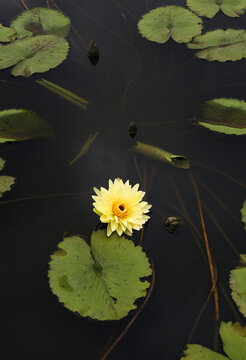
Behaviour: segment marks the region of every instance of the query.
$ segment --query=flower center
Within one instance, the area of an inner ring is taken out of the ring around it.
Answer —
[[[124,218],[127,215],[128,211],[126,204],[125,204],[122,202],[117,202],[113,204],[112,209],[112,210],[114,214],[115,215],[120,218]]]

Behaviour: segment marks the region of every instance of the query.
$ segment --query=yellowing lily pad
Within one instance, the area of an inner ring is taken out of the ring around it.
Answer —
[[[114,233],[108,238],[105,231],[100,230],[92,232],[90,243],[90,247],[80,236],[74,236],[66,238],[58,245],[58,250],[54,252],[51,258],[49,274],[50,286],[53,292],[67,308],[78,313],[82,316],[89,317],[100,320],[118,320],[125,316],[132,310],[136,308],[135,301],[139,298],[146,296],[147,288],[151,285],[147,280],[141,281],[141,278],[151,275],[152,271],[148,259],[140,246],[135,246],[133,242],[125,238]]]
[[[232,290],[232,297],[233,299],[236,303],[239,308],[240,312],[246,317],[246,254],[242,254],[240,258],[240,263],[238,268],[232,270],[230,274],[230,286]]]
[[[241,135],[246,135],[246,102],[236,99],[232,99],[220,98],[211,100],[205,102],[203,112],[203,116],[204,120],[198,122],[198,124],[213,131],[222,133],[226,134]]]
[[[22,40],[17,40],[10,44],[0,47],[0,70],[15,65],[11,73],[16,76],[22,75],[23,76],[28,77],[35,73],[42,73],[56,67],[66,59],[69,49],[69,45],[66,40],[60,37],[52,35],[38,35],[40,36],[29,37]]]
[[[195,37],[192,42],[187,45],[190,49],[196,49],[201,50],[196,53],[197,58],[205,59],[209,61],[214,61],[216,60],[220,62],[241,60],[246,57],[246,30],[239,30],[231,29],[223,30],[219,29],[219,30],[210,31],[202,35]]]
[[[226,15],[230,17],[237,17],[243,14],[244,14],[246,7],[246,0],[186,0],[187,5],[190,9],[191,10],[200,16],[205,16],[209,18],[213,18],[219,11],[220,10]]]
[[[196,345],[192,344],[187,346],[187,350],[184,351],[184,355],[181,360],[239,360],[245,360],[246,348],[246,327],[241,327],[239,323],[226,322],[222,322],[220,328],[220,334],[223,344],[223,349],[225,353],[228,357],[221,354],[215,352],[205,347],[200,345]]]
[[[148,13],[144,15],[138,23],[138,28],[141,35],[149,40],[154,41],[158,43],[164,43],[168,41],[171,36],[173,40],[179,43],[186,43],[190,41],[194,37],[201,33],[202,27],[202,20],[192,12],[182,7],[173,5],[175,6],[166,6],[157,8],[152,10]]]
[[[192,345],[188,345],[186,350],[184,351],[184,355],[181,360],[227,360],[229,359],[225,356],[217,353],[201,345],[191,344]]]
[[[6,27],[0,24],[0,42],[10,42],[16,39],[17,35],[15,30],[14,29],[10,27]]]
[[[153,159],[156,160],[168,163],[176,167],[184,169],[188,169],[190,166],[189,160],[184,156],[182,155],[176,155],[158,147],[152,146],[141,142],[137,142],[136,145],[131,148],[130,151],[140,154]]]
[[[30,139],[35,138],[42,138],[49,137],[53,135],[53,130],[51,126],[44,120],[38,116],[33,112],[29,110],[21,109],[10,109],[8,110],[0,111],[0,143],[12,141],[21,141]]]
[[[2,197],[5,192],[11,190],[11,186],[15,183],[15,178],[10,176],[1,175],[0,178],[0,198]],[[5,164],[5,159],[4,161],[1,157],[0,160],[0,171],[4,168]]]
[[[40,35],[44,34],[45,35],[57,35],[65,38],[68,34],[70,29],[70,21],[68,17],[63,14],[59,11],[47,8],[38,7],[27,11],[25,11],[15,19],[14,19],[10,26],[15,30],[18,35],[19,40],[28,36]]]

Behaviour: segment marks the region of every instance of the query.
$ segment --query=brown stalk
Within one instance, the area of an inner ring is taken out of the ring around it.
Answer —
[[[203,213],[200,196],[197,185],[191,173],[189,176],[193,186],[197,201],[198,208],[203,232],[203,236],[205,244],[207,255],[209,266],[212,284],[213,285],[215,284],[214,292],[213,293],[214,297],[215,315],[216,327],[217,328],[220,319],[219,312],[219,302],[218,289],[216,285],[216,274],[215,267],[213,263],[211,252],[207,235],[205,223]],[[216,330],[215,337],[214,346],[215,344],[215,349],[217,349],[217,329]]]
[[[137,318],[140,314],[144,308],[148,301],[153,291],[155,283],[155,267],[154,263],[152,259],[150,259],[152,267],[152,281],[150,289],[142,304],[131,320],[109,348],[101,358],[100,360],[105,360],[110,354],[116,346],[128,331]]]
[[[46,0],[46,4],[49,9],[50,7],[49,0]]]
[[[25,4],[24,0],[20,0],[21,3],[25,10],[29,10],[28,6]]]

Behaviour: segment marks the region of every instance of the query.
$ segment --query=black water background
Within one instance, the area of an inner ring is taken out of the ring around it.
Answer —
[[[17,177],[17,183],[13,190],[5,195],[4,199],[15,199],[20,197],[86,191],[86,195],[14,203],[1,206],[1,233],[2,317],[4,332],[0,352],[5,359],[98,359],[110,336],[117,336],[128,322],[129,318],[116,322],[98,322],[78,317],[63,307],[49,289],[47,275],[49,257],[65,232],[87,236],[98,225],[98,218],[92,211],[91,195],[93,186],[107,186],[108,179],[120,176],[133,184],[139,181],[134,162],[127,149],[136,142],[128,136],[127,128],[130,121],[135,121],[139,129],[137,140],[162,147],[172,152],[187,155],[192,162],[191,173],[200,179],[240,218],[240,208],[246,196],[245,189],[208,169],[192,164],[198,161],[229,174],[243,182],[246,176],[245,161],[245,137],[218,136],[192,126],[189,121],[194,116],[201,117],[201,105],[207,99],[222,97],[245,99],[246,77],[246,62],[210,63],[195,58],[194,52],[171,40],[165,45],[155,44],[141,38],[136,29],[136,20],[122,10],[123,15],[111,0],[75,1],[86,12],[81,12],[69,1],[57,1],[57,5],[71,18],[73,24],[87,43],[94,38],[100,49],[100,61],[96,69],[87,61],[86,50],[73,31],[70,38],[71,51],[67,60],[58,68],[43,75],[36,75],[29,79],[11,78],[9,69],[2,71],[0,79],[11,83],[0,82],[0,108],[27,108],[33,110],[52,124],[56,131],[56,139],[48,141],[35,140],[16,144],[1,144],[1,156],[8,160],[4,173]],[[144,235],[144,247],[156,264],[156,285],[150,301],[128,333],[111,355],[109,359],[179,359],[193,324],[211,286],[208,267],[205,263],[191,233],[187,222],[174,234],[168,234],[162,225],[164,216],[179,215],[164,202],[181,207],[170,184],[170,179],[175,183],[181,194],[193,221],[200,228],[199,217],[195,198],[187,172],[137,157],[142,173],[145,167],[149,176],[153,171],[157,175],[147,189],[147,200],[163,213],[163,219],[154,211]],[[218,267],[220,281],[229,293],[228,276],[238,259],[205,213],[209,241]],[[245,252],[245,234],[243,226],[234,221],[206,191],[199,186],[201,196],[239,252]],[[61,85],[90,100],[93,105],[86,113],[35,84],[35,80],[42,77]],[[193,338],[193,342],[212,347],[214,324],[213,302],[211,302]],[[234,20],[219,13],[213,20],[204,20],[204,29],[229,28],[245,28],[246,16]],[[122,0],[122,4],[139,18],[146,12],[146,2],[150,8],[171,3],[166,1]],[[98,130],[100,134],[88,153],[72,166],[68,165],[89,135]],[[21,11],[13,2],[1,0],[1,23],[6,24]],[[237,319],[220,293],[221,319],[227,321]],[[45,6],[45,1],[29,1],[28,6]],[[170,124],[159,126],[153,123],[174,121]],[[173,3],[185,6],[185,1],[172,1]],[[84,13],[99,19],[100,25]],[[124,95],[129,84],[129,91]]]

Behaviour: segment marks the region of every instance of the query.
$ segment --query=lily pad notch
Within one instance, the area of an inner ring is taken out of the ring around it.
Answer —
[[[136,309],[135,301],[140,298],[145,297],[150,284],[146,278],[152,274],[152,270],[148,259],[140,246],[136,246],[132,241],[125,238],[114,233],[108,238],[104,230],[92,231],[90,242],[90,246],[79,236],[68,237],[58,244],[58,251],[55,251],[51,257],[49,274],[48,273],[51,290],[68,309],[78,313],[82,316],[100,320],[118,320],[124,317],[132,310]]]
[[[202,30],[202,22],[201,18],[196,15],[192,12],[182,7],[173,5],[174,6],[166,6],[157,8],[152,10],[148,13],[143,16],[138,23],[138,28],[141,35],[151,41],[159,43],[164,43],[168,41],[170,37],[175,41],[179,43],[187,43],[192,40],[192,38],[200,34]]]
[[[0,28],[0,39],[5,40],[4,34],[7,32],[13,41],[6,45],[0,46],[0,69],[4,69],[13,66],[12,75],[28,77],[35,73],[42,73],[54,68],[63,62],[67,57],[69,49],[69,45],[65,38],[68,35],[70,27],[70,19],[57,10],[42,8],[34,8],[24,12],[13,21],[10,28]]]

